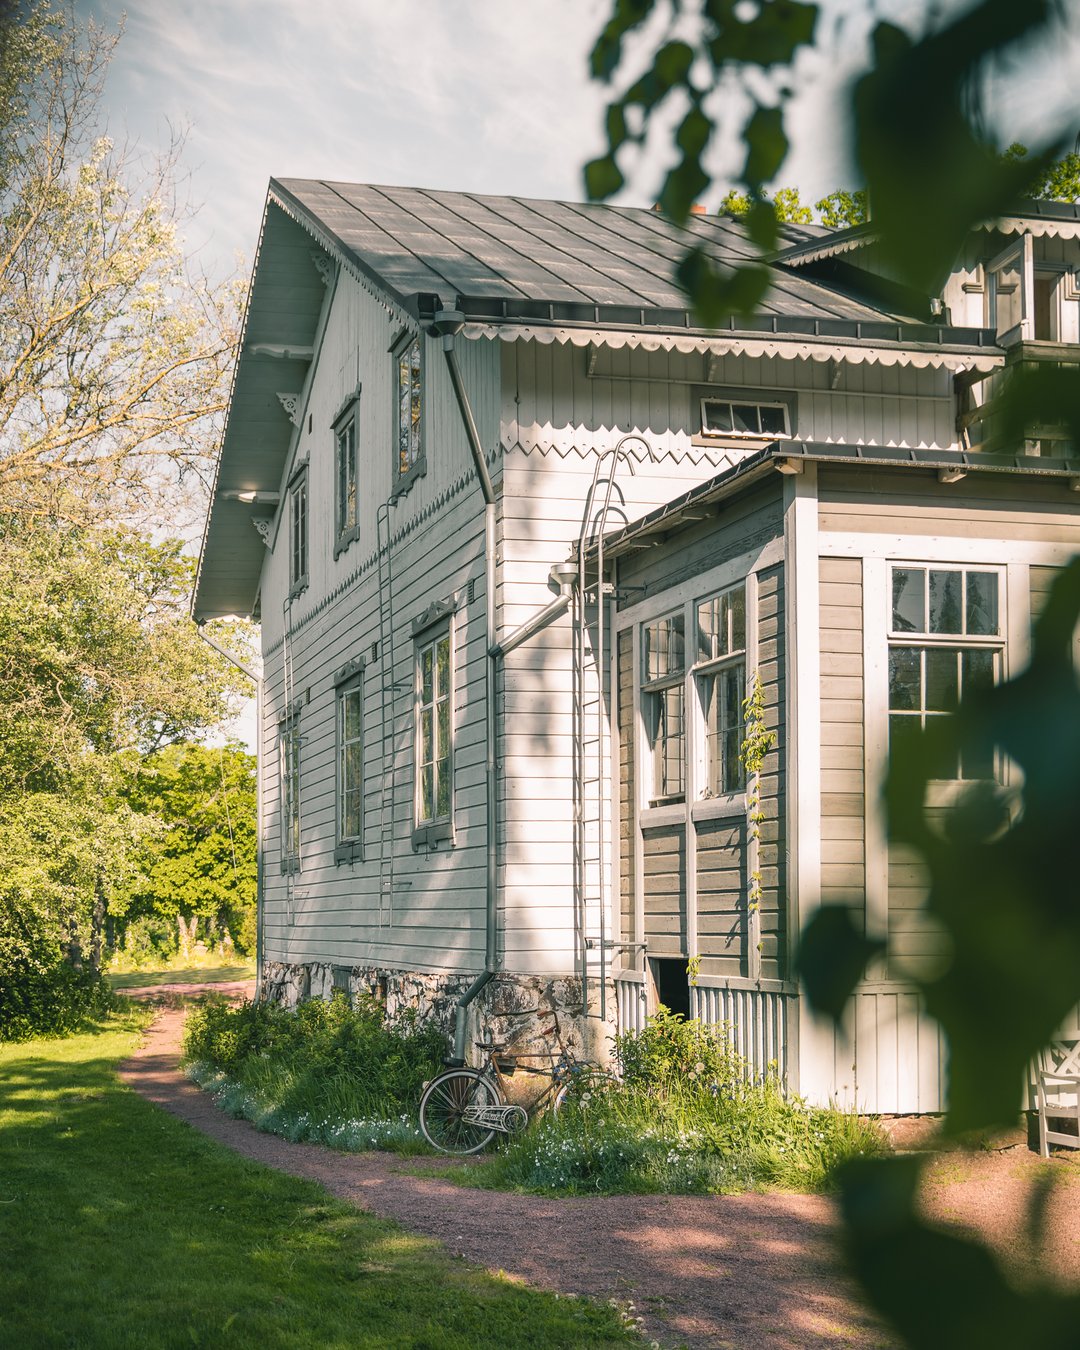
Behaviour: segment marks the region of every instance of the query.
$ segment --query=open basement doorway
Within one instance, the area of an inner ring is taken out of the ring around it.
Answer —
[[[688,963],[684,958],[650,958],[649,962],[654,1006],[662,1004],[671,1012],[690,1019],[690,1001]]]

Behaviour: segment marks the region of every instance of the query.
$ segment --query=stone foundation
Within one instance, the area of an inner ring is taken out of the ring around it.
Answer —
[[[592,991],[591,1018],[582,1018],[581,981],[573,977],[523,975],[500,972],[482,989],[467,1011],[466,1057],[473,1062],[477,1057],[475,1041],[491,1039],[507,1047],[507,1052],[541,1068],[547,1061],[549,1049],[558,1057],[560,1044],[576,1059],[604,1062],[611,1056],[611,1038],[617,1030],[614,984],[608,988],[606,1025],[598,1021],[598,992]],[[420,1023],[436,1025],[447,1038],[448,1051],[452,1050],[457,1002],[473,982],[475,976],[313,963],[299,966],[266,961],[262,971],[261,998],[292,1008],[309,998],[329,999],[337,989],[354,1001],[359,994],[373,995],[385,1006],[388,1021],[392,1023],[406,1014],[414,1015]]]

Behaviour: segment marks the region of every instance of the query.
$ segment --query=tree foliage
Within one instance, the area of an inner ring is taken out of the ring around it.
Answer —
[[[160,917],[179,928],[182,937],[200,930],[208,940],[232,940],[244,952],[254,949],[256,874],[256,801],[255,758],[234,745],[217,747],[175,745],[132,762],[121,791],[125,804],[140,816],[160,822],[161,829],[148,840],[142,870],[120,889],[114,911],[120,915],[125,930],[141,918]]]
[[[1080,908],[1077,891],[1080,794],[1080,698],[1072,649],[1080,610],[1080,562],[1062,572],[1036,628],[1030,670],[972,700],[890,763],[887,794],[890,837],[917,849],[930,874],[927,910],[945,936],[951,959],[909,974],[948,1041],[948,1132],[958,1136],[1015,1119],[1022,1106],[1025,1068],[1080,997]],[[897,281],[934,296],[973,228],[1012,210],[1017,198],[1034,193],[1076,200],[1079,162],[1063,152],[1072,128],[1048,126],[1045,141],[1031,152],[1001,147],[988,132],[982,104],[989,71],[1020,57],[1037,36],[1068,50],[1068,9],[1050,0],[978,0],[959,13],[929,12],[924,33],[915,37],[881,19],[872,33],[870,62],[852,89],[851,126],[861,189],[869,193],[880,262]],[[677,63],[661,43],[645,73],[628,77],[608,108],[608,152],[586,170],[587,187],[595,196],[608,196],[624,182],[616,160],[645,139],[649,120],[670,97],[686,104],[693,135],[676,134],[677,161],[662,195],[666,211],[681,222],[709,180],[702,163],[716,127],[707,97],[720,78],[746,86],[752,110],[742,129],[747,151],[742,173],[748,235],[764,254],[776,244],[778,214],[764,187],[779,178],[787,147],[784,125],[794,55],[817,40],[817,6],[778,1],[753,7],[726,0],[703,0]],[[959,1345],[1075,1344],[1080,1297],[1038,1288],[1016,1291],[987,1247],[967,1236],[935,1230],[919,1212],[921,1158],[865,1160],[841,1177],[849,1259],[868,1296],[911,1346],[947,1350]],[[824,906],[801,937],[800,967],[808,998],[821,1011],[840,1018],[877,947],[854,923],[845,906]],[[1080,378],[1072,367],[1012,373],[993,407],[996,447],[1011,452],[1041,424],[1060,424],[1080,444]],[[1024,773],[1012,796],[988,783],[969,789],[943,821],[926,813],[927,784],[942,747],[974,743],[1011,757]],[[703,322],[751,310],[767,284],[757,259],[723,273],[691,250],[678,272]],[[686,33],[687,16],[678,0],[618,0],[593,52],[593,71],[606,80],[621,74],[625,37],[662,11]],[[1032,1200],[1031,1229],[1038,1233],[1045,1190]]]
[[[235,282],[213,283],[185,261],[182,233],[187,211],[172,185],[180,143],[152,162],[103,135],[100,92],[118,35],[77,21],[74,9],[45,0],[0,0],[0,946],[0,1034],[25,1034],[59,1000],[71,1012],[90,1001],[113,921],[146,894],[177,823],[132,791],[132,763],[215,728],[249,690],[237,670],[202,642],[188,612],[193,566],[181,542],[139,531],[149,523],[177,529],[203,505],[202,475],[213,459],[235,337],[239,295]],[[238,926],[250,881],[238,866],[235,913],[219,893],[216,912]],[[237,819],[228,854],[247,848],[244,820]],[[210,903],[201,891],[189,903]]]
[[[214,428],[227,403],[227,379],[237,328],[239,292],[235,282],[213,283],[185,260],[181,233],[185,212],[173,184],[180,144],[152,164],[110,141],[101,128],[100,92],[117,37],[91,23],[82,29],[69,10],[34,0],[0,15],[0,502],[76,518],[159,511],[162,495],[206,474]]]

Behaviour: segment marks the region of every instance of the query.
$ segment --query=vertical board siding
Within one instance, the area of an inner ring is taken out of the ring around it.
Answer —
[[[724,1027],[735,1049],[753,1077],[760,1079],[773,1074],[786,1081],[788,1069],[789,1029],[789,996],[778,992],[724,986],[700,980],[690,991],[691,1016],[707,1024]]]
[[[908,988],[858,990],[845,1018],[845,1035],[835,1038],[834,1079],[837,1104],[845,1109],[894,1114],[935,1113],[945,1109],[947,1051],[938,1024],[922,1010],[919,995]]]
[[[825,558],[820,561],[821,699],[822,780],[821,787],[822,874],[821,881],[823,903],[842,904],[860,912],[856,922],[863,924],[865,901],[865,830],[863,644],[863,595],[861,559]]]
[[[686,828],[680,824],[646,829],[643,833],[644,855],[643,899],[644,905],[644,935],[650,956],[686,956]]]
[[[640,1032],[645,1028],[647,1007],[644,978],[644,974],[627,971],[622,971],[615,977],[616,1001],[619,1032]]]

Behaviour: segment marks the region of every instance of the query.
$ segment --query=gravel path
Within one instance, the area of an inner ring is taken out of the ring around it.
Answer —
[[[857,1303],[835,1257],[836,1216],[827,1197],[780,1194],[703,1197],[626,1196],[561,1199],[470,1190],[422,1173],[427,1166],[445,1167],[445,1160],[402,1159],[390,1154],[344,1154],[315,1145],[292,1144],[225,1115],[180,1073],[178,1063],[184,1011],[171,996],[121,1076],[143,1096],[248,1158],[321,1184],[338,1197],[434,1239],[471,1262],[556,1291],[633,1303],[649,1334],[665,1346],[722,1347],[734,1350],[891,1350],[895,1343]],[[1039,1170],[1038,1159],[1019,1143],[999,1153],[942,1156],[933,1164],[925,1198],[927,1210],[941,1219],[982,1230],[1023,1270],[1047,1270],[1046,1251],[1055,1274],[1080,1280],[1080,1171],[1071,1160],[1051,1167],[1061,1182],[1050,1197],[1045,1242],[1035,1246],[1024,1224],[1024,1203]],[[247,988],[217,985],[214,993],[248,993]]]

